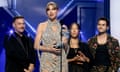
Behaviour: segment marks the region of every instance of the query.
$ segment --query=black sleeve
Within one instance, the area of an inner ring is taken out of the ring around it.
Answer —
[[[89,44],[83,43],[84,48],[83,46],[84,50],[84,54],[90,59],[89,66],[91,68],[93,64],[93,57],[90,51],[90,49],[88,45]]]
[[[13,36],[6,35],[4,39],[4,46],[6,53],[5,51],[6,55],[6,58],[9,59],[10,59],[21,64],[24,64],[26,61],[26,56],[24,55],[21,56],[19,53],[20,51],[16,49],[18,47],[15,46],[15,42]]]
[[[91,61],[93,59],[92,55],[90,51],[90,49],[88,45],[89,44],[85,44],[85,55],[90,58]]]
[[[85,72],[89,72],[89,70],[90,70],[92,66],[92,60],[93,62],[92,58],[93,59],[91,52],[90,54],[89,46],[85,43],[81,43],[81,47],[82,51],[85,55],[87,57],[91,60],[90,61],[88,64],[88,62],[84,62],[84,65],[83,65],[85,69],[84,68]]]
[[[12,57],[13,54],[14,56],[13,47],[11,45],[12,42],[10,40],[10,36],[9,35],[5,35],[4,40],[4,49],[5,47],[6,54],[8,57]]]
[[[34,40],[30,37],[29,36],[29,40],[30,52],[30,56],[29,60],[30,58],[30,63],[35,64],[36,60],[36,51],[34,49]]]
[[[9,36],[7,35],[5,35],[4,39],[4,43],[3,43],[5,50],[10,49],[8,48],[9,46],[9,39],[8,41]],[[8,50],[8,52],[9,52],[9,51]]]

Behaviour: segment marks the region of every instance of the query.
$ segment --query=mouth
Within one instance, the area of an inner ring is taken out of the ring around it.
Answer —
[[[50,16],[53,16],[53,14],[50,14]]]
[[[73,35],[77,35],[77,33],[73,33]]]
[[[100,30],[104,28],[99,28]]]
[[[24,29],[26,27],[22,27],[19,29]]]
[[[55,15],[51,13],[50,16],[54,16]]]
[[[24,30],[26,28],[20,28],[20,30]]]

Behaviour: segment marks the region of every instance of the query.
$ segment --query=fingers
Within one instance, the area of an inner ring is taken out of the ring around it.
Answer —
[[[78,51],[79,55],[84,56],[84,54],[80,51]]]
[[[24,68],[24,72],[31,72],[29,70],[25,69]]]
[[[59,52],[60,54],[61,50],[59,49],[55,49],[55,52]]]
[[[79,60],[83,62],[85,62],[85,59],[82,57],[80,57]]]
[[[54,49],[57,51],[61,51],[61,49]]]
[[[60,54],[61,50],[59,49],[53,48],[53,53],[58,54]]]
[[[80,65],[84,64],[81,62],[77,62],[77,64],[82,64]]]
[[[56,45],[52,45],[52,48],[56,48]]]
[[[84,62],[85,61],[84,57],[80,55],[76,55],[75,60]]]
[[[74,57],[74,60],[78,61],[79,59],[79,55],[78,55]]]
[[[27,69],[24,69],[24,72],[33,72]]]
[[[29,67],[28,68],[30,72],[33,72],[34,70],[34,64],[29,64]]]
[[[81,51],[78,51],[79,54],[81,54]]]
[[[85,54],[80,51],[78,51],[79,55],[80,56],[86,58]]]
[[[28,70],[26,69],[24,69],[25,72]]]

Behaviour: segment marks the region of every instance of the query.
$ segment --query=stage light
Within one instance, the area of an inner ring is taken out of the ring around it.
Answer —
[[[28,32],[27,36],[30,37],[30,34]]]
[[[95,34],[98,34],[98,30],[97,31],[96,29]]]
[[[80,34],[83,34],[82,30],[81,32],[80,30]]]
[[[87,40],[84,34],[84,32],[80,31],[80,36],[83,42],[87,42]]]
[[[73,2],[75,0],[70,0],[72,1],[69,1],[67,5],[59,12],[58,17],[61,15],[63,15],[63,14],[67,9]]]
[[[13,29],[10,29],[9,32],[9,34],[13,34],[14,30],[13,32]]]

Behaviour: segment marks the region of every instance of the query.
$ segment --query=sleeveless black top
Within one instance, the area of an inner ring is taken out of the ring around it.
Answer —
[[[94,62],[95,66],[103,65],[106,66],[110,66],[110,58],[107,47],[107,42],[106,44],[100,45],[98,43],[98,47],[96,49],[95,59]]]

